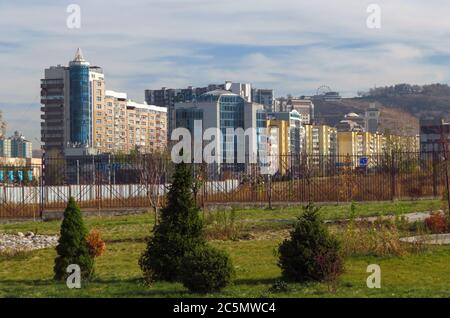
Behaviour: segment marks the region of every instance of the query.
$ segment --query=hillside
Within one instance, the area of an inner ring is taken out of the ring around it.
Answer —
[[[346,113],[353,112],[360,114],[364,113],[371,103],[376,103],[377,107],[381,110],[381,126],[382,130],[388,130],[393,133],[410,134],[418,134],[419,130],[419,120],[421,116],[428,115],[437,115],[449,119],[450,117],[450,89],[447,85],[435,84],[423,86],[402,84],[394,86],[373,89],[366,93],[361,93],[362,96],[357,98],[345,98],[340,101],[335,102],[315,101],[315,109],[316,119],[321,123],[335,125],[341,120]]]

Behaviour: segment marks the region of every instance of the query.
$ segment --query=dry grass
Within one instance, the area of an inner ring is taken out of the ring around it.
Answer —
[[[206,227],[206,233],[207,239],[212,240],[238,240],[242,233],[242,224],[237,218],[236,212],[234,209],[230,211],[222,210],[211,211],[205,212],[204,219]]]
[[[351,221],[337,232],[338,237],[339,236],[342,242],[342,251],[345,256],[375,256],[379,257],[392,256],[403,256],[409,253],[421,253],[427,250],[425,242],[418,241],[412,244],[402,242],[400,239],[403,235],[400,225],[396,222],[379,219],[375,222],[360,221],[360,222]],[[416,234],[419,235],[420,229]]]

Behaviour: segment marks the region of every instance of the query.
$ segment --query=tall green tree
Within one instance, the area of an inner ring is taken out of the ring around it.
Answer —
[[[55,260],[54,271],[54,280],[65,280],[70,273],[66,272],[68,266],[72,264],[80,265],[82,278],[88,279],[93,275],[94,259],[90,256],[86,238],[88,232],[84,224],[80,210],[75,201],[71,196],[64,212],[64,218],[61,225],[60,236],[56,249],[58,255]]]
[[[195,205],[192,191],[193,181],[192,174],[188,165],[183,162],[176,165],[174,176],[167,197],[167,204],[160,212],[160,222],[156,224],[153,230],[153,234],[148,241],[147,247],[139,260],[139,264],[147,280],[153,280],[176,281],[180,279],[181,268],[183,259],[187,253],[191,252],[197,247],[206,244],[203,231],[203,224],[199,214],[199,210]]]

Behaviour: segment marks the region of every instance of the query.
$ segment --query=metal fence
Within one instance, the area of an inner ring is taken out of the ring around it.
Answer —
[[[278,165],[277,173],[271,175],[263,174],[261,164],[248,163],[244,164],[190,164],[194,178],[193,191],[198,205],[204,205],[215,203],[257,203],[266,204],[278,202],[299,203],[311,201],[320,202],[379,201],[399,199],[411,199],[441,197],[446,193],[447,184],[445,171],[449,167],[442,153],[395,153],[368,156],[316,156],[300,155],[282,156],[275,158]],[[63,210],[69,197],[73,196],[78,202],[81,208],[100,212],[115,209],[146,209],[156,205],[164,204],[164,196],[169,187],[174,169],[174,165],[170,160],[150,155],[132,156],[120,156],[104,155],[100,156],[67,159],[57,158],[44,158],[42,165],[23,167],[0,167],[0,218],[39,218],[43,212],[59,211]]]

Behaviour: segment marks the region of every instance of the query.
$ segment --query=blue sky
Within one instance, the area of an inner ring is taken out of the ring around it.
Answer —
[[[0,0],[0,107],[8,124],[8,134],[19,129],[36,144],[39,137],[39,81],[45,67],[58,64],[67,64],[74,54],[77,47],[81,47],[87,60],[104,68],[107,88],[127,92],[134,100],[143,101],[145,88],[201,86],[211,83],[220,83],[226,80],[249,82],[260,88],[274,88],[277,95],[300,95],[314,93],[318,86],[327,85],[349,97],[371,87],[405,82],[421,84],[450,81],[450,2],[442,0],[421,1],[417,0],[376,1],[354,0],[331,1],[267,0],[132,0],[11,1]],[[66,27],[67,6],[73,3],[81,6],[81,29],[70,29]],[[367,29],[367,6],[376,2],[381,8],[381,29]]]

